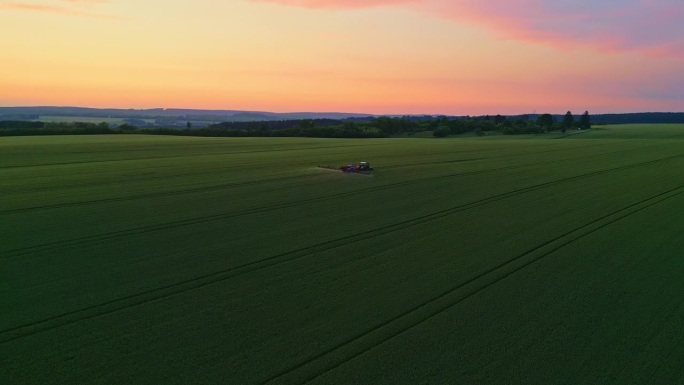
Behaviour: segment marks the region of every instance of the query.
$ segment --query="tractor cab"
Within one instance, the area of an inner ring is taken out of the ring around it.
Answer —
[[[360,162],[358,167],[359,171],[369,171],[373,169],[368,162]]]

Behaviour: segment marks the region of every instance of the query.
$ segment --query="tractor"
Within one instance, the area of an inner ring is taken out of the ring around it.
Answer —
[[[350,164],[342,166],[339,168],[344,172],[369,172],[373,169],[368,162],[359,162],[357,166],[357,164]]]
[[[352,163],[346,165],[340,166],[317,166],[321,168],[336,170],[341,171],[345,173],[356,173],[369,174],[373,169],[369,162],[359,162],[358,164]]]

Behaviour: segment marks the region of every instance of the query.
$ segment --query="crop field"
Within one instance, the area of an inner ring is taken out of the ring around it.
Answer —
[[[603,126],[591,131],[564,135],[346,140],[291,138],[197,138],[133,135],[0,138],[0,384],[521,384],[678,383],[684,375],[684,125]],[[372,176],[350,175],[315,167],[368,160],[375,168]]]

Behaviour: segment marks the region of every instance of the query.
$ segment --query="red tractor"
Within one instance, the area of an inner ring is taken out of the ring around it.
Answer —
[[[359,172],[369,172],[373,169],[368,162],[359,162],[359,164],[350,164],[342,166],[340,168],[343,172],[347,172],[349,173],[354,172],[358,173]]]
[[[317,167],[322,168],[336,170],[341,171],[347,173],[359,173],[366,174],[370,175],[370,173],[373,169],[368,162],[360,162],[356,164],[353,163],[341,166],[319,166]]]

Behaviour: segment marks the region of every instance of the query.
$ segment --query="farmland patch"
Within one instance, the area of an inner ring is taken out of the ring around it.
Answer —
[[[0,138],[0,295],[0,377],[8,383],[37,384],[144,383],[202,383],[533,383],[662,382],[684,375],[679,364],[684,358],[678,322],[682,317],[682,216],[684,212],[684,144],[679,125],[646,127],[612,126],[568,137],[412,139],[347,140],[264,138],[190,138],[130,136]],[[340,165],[367,159],[375,167],[373,179],[315,167],[320,164]]]

